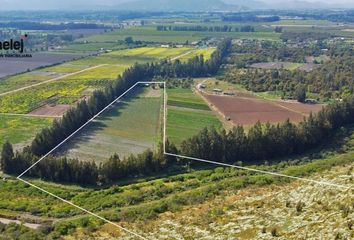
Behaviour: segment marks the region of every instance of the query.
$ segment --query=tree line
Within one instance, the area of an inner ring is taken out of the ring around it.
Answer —
[[[280,19],[280,17],[275,15],[271,16],[261,16],[254,13],[228,13],[221,17],[222,21],[229,22],[272,22],[279,21]]]
[[[238,126],[228,132],[224,130],[220,132],[216,131],[214,128],[202,130],[199,134],[188,139],[182,142],[180,151],[182,155],[226,163],[235,163],[240,164],[239,161],[249,164],[254,164],[261,163],[265,160],[274,162],[277,158],[299,154],[319,146],[329,139],[340,128],[345,125],[354,123],[354,97],[350,97],[341,103],[335,103],[324,108],[318,114],[310,116],[297,125],[290,122],[289,120],[283,123],[275,125],[270,125],[269,123],[264,126],[258,123],[251,127],[247,134],[242,126]]]
[[[157,31],[185,31],[206,32],[254,32],[255,28],[251,25],[247,25],[239,27],[229,25],[219,26],[203,26],[199,25],[189,26],[171,26],[158,25],[156,28]]]
[[[23,151],[14,153],[10,143],[5,143],[2,150],[1,159],[1,168],[5,173],[14,174],[19,174],[64,140],[85,123],[99,112],[111,102],[133,85],[140,81],[148,81],[157,76],[175,78],[186,77],[197,77],[213,75],[217,72],[231,44],[231,39],[225,39],[220,43],[210,59],[205,61],[203,56],[197,56],[184,63],[177,60],[172,62],[167,60],[157,63],[136,64],[128,69],[120,76],[103,90],[97,90],[93,94],[87,101],[80,101],[75,108],[68,110],[60,120],[55,120],[52,126],[44,129],[36,135],[30,146],[25,147]],[[62,181],[83,184],[92,184],[98,181],[99,177],[105,179],[105,181],[111,181],[114,175],[107,172],[111,171],[123,171],[117,176],[120,178],[130,175],[137,174],[144,174],[167,166],[170,161],[165,157],[150,151],[137,156],[131,156],[127,159],[119,160],[118,156],[114,156],[106,162],[99,166],[92,162],[80,162],[76,160],[55,157],[51,157],[35,166],[28,174],[33,176],[60,182]],[[172,152],[175,146],[167,144]]]
[[[23,30],[58,30],[79,29],[107,29],[107,26],[103,25],[104,24],[86,23],[74,23],[72,22],[68,23],[52,24],[33,22],[26,22],[22,21],[16,22],[12,21],[10,22],[1,22],[0,24],[0,28],[13,28]]]

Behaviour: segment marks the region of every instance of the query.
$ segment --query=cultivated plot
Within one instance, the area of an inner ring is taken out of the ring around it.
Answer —
[[[258,122],[265,123],[269,122],[274,124],[283,122],[288,119],[293,122],[296,123],[301,121],[311,113],[317,113],[323,108],[324,104],[306,104],[288,100],[282,100],[274,96],[268,96],[267,93],[261,93],[255,94],[247,91],[234,84],[214,79],[203,79],[199,80],[196,89],[220,116],[224,121],[228,121],[234,125],[242,125],[247,126],[252,125]]]
[[[58,105],[71,105],[79,100],[91,96],[92,92],[97,89],[101,89],[106,86],[109,82],[114,80],[129,67],[136,63],[155,62],[164,59],[177,59],[183,57],[184,61],[194,56],[198,49],[184,47],[180,48],[143,47],[116,51],[71,62],[29,73],[18,75],[4,80],[0,82],[0,112],[5,113],[28,113],[35,111],[39,108]],[[204,49],[203,52],[207,52],[210,50]],[[26,90],[31,89],[31,91]]]
[[[190,89],[175,88],[177,89],[168,89],[167,94],[168,102],[167,100],[168,112],[166,127],[167,127],[167,138],[174,144],[178,145],[184,140],[195,135],[204,128],[213,126],[217,129],[221,129],[222,127],[220,122],[216,116],[211,110],[207,104],[202,98],[197,95]]]
[[[7,141],[14,145],[15,149],[20,148],[24,146],[33,139],[36,134],[43,128],[48,127],[52,123],[53,119],[49,118],[41,118],[28,116],[6,115],[0,114],[0,147]]]
[[[82,38],[77,40],[79,42],[100,43],[104,43],[113,42],[119,40],[123,40],[127,37],[133,37],[134,40],[138,40],[150,42],[165,43],[178,43],[183,44],[187,42],[200,41],[201,39],[208,38],[219,37],[221,32],[209,32],[187,31],[157,31],[155,26],[147,26],[145,27],[137,27],[117,30],[117,31],[105,33],[105,34],[90,36],[86,38]],[[280,33],[269,32],[263,31],[265,32],[224,32],[222,33],[224,37],[244,38],[255,39],[263,39],[278,40],[280,36]]]
[[[8,58],[0,60],[0,78],[10,75],[19,73],[34,69],[40,67],[46,66],[65,61],[72,60],[78,58],[82,56],[81,54],[74,54],[70,53],[64,54],[59,54],[53,53],[47,52],[49,53],[33,53],[32,58],[24,58],[20,59],[16,58]]]
[[[149,87],[137,86],[137,87],[97,118],[87,128],[71,139],[54,153],[57,156],[65,156],[69,158],[76,158],[82,161],[91,161],[100,162],[107,159],[116,153],[121,158],[127,157],[132,154],[138,154],[143,152],[148,149],[156,150],[158,142],[161,141],[161,133],[160,128],[162,104],[162,90]]]

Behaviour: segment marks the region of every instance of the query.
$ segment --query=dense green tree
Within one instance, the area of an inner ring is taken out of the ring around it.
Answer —
[[[3,145],[1,153],[1,169],[5,172],[11,172],[12,170],[12,163],[14,156],[13,148],[11,144],[7,141],[3,144]]]
[[[299,83],[296,87],[294,94],[295,99],[299,102],[304,103],[306,99],[306,87],[300,84]]]

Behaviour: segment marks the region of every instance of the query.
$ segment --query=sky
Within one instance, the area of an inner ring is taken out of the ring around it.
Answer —
[[[28,10],[57,9],[82,9],[83,5],[86,9],[91,6],[94,8],[94,6],[111,6],[118,5],[121,3],[129,1],[135,1],[133,0],[59,0],[0,0],[0,4],[1,10]],[[332,3],[341,4],[350,3],[354,6],[354,0],[302,0],[300,1],[315,2],[319,2]],[[256,0],[261,1],[268,3],[278,3],[280,2],[285,5],[287,1],[295,1],[293,0]],[[225,2],[233,2],[237,3],[238,0],[225,0]]]

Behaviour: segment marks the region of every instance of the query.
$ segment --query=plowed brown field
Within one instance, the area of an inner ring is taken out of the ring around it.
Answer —
[[[322,105],[315,105],[287,102],[275,101],[277,102],[266,101],[256,98],[234,97],[229,97],[217,95],[212,95],[204,94],[205,98],[213,105],[217,108],[224,117],[230,118],[233,123],[237,125],[251,125],[256,123],[259,121],[263,123],[269,122],[272,123],[277,123],[285,121],[288,119],[293,122],[299,122],[311,112],[317,112],[322,109]]]

